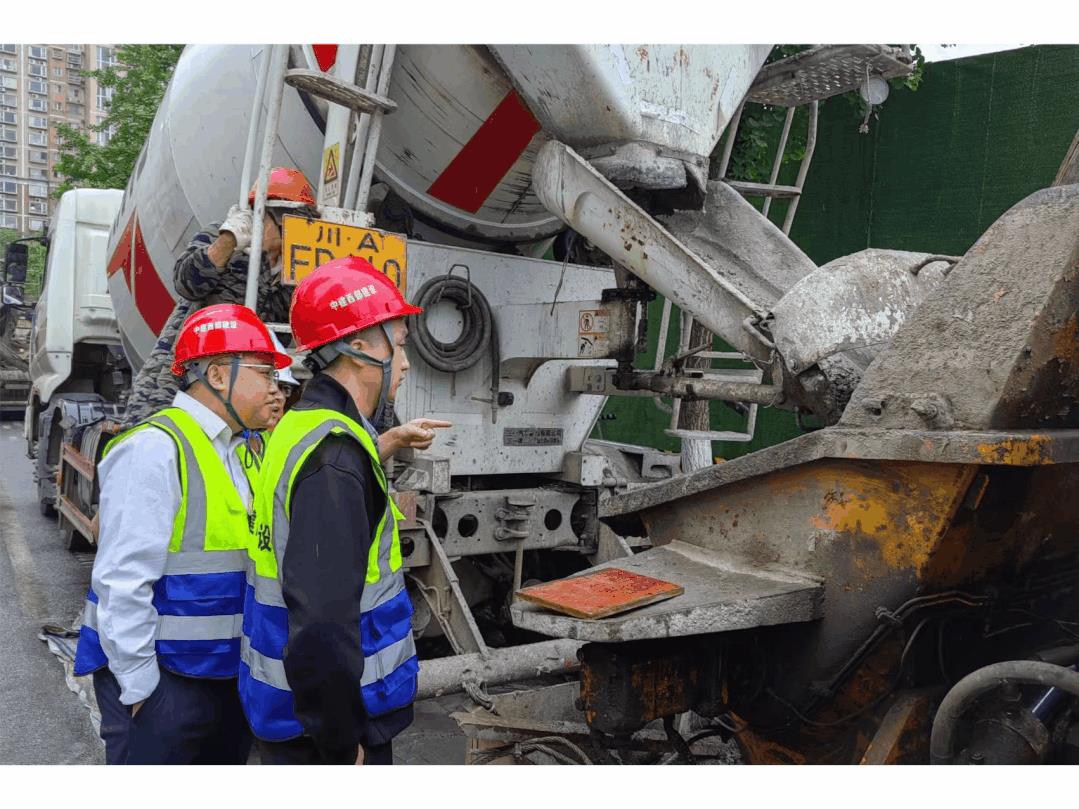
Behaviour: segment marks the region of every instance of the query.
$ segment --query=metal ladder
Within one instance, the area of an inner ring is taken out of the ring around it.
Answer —
[[[800,165],[795,184],[791,186],[776,184],[784,159],[791,126],[797,106],[787,107],[784,123],[774,159],[768,183],[757,183],[728,179],[727,175],[731,154],[746,101],[738,109],[729,126],[729,132],[724,148],[719,173],[721,179],[744,196],[765,197],[761,212],[767,218],[773,199],[791,199],[781,229],[788,236],[799,205],[802,192],[815,149],[818,128],[819,100],[812,100],[810,104],[806,151]]]
[[[755,431],[758,408],[756,403],[748,404],[745,429],[741,431],[692,430],[679,428],[682,400],[675,396],[668,408],[657,395],[654,400],[659,408],[670,413],[670,424],[663,434],[684,441],[726,441],[744,443],[752,441]],[[763,370],[753,365],[743,368],[694,368],[682,367],[679,376],[706,378],[721,382],[747,382],[759,384],[763,379]],[[675,357],[686,359],[693,357],[711,360],[738,360],[749,363],[749,359],[740,352],[692,351],[689,341],[694,319],[690,314],[682,313],[679,350]],[[666,343],[672,307],[670,300],[665,300],[661,320],[659,339],[654,370],[659,371],[666,365],[670,365],[673,358],[663,359],[662,350]]]
[[[304,68],[287,69],[290,45],[272,45],[263,56],[253,100],[239,191],[239,205],[247,210],[256,146],[259,150],[257,183],[253,211],[251,247],[245,293],[245,305],[256,310],[267,187],[278,130],[285,84],[329,103],[319,177],[318,204],[323,219],[340,223],[370,225],[371,219],[366,210],[377,154],[383,116],[398,107],[387,95],[396,49],[396,45],[339,45],[332,71],[325,72]],[[350,132],[353,136],[346,179],[342,182],[344,167],[341,157],[346,153]],[[309,64],[317,64],[310,46],[303,46]],[[268,324],[276,331],[287,330],[287,324]],[[362,75],[364,87],[356,83]]]
[[[911,57],[908,49],[877,45],[821,45],[767,65],[761,70],[728,126],[718,177],[745,197],[764,197],[761,213],[767,218],[773,199],[790,199],[781,229],[789,237],[816,146],[820,100],[852,90],[871,75],[889,78],[910,73]],[[746,103],[757,103],[786,108],[786,114],[767,184],[728,179],[729,163]],[[745,432],[685,430],[677,428],[682,401],[676,397],[669,408],[656,396],[657,407],[671,412],[671,423],[665,434],[686,441],[719,441],[750,442],[754,437],[758,405],[748,404]],[[793,186],[777,184],[783,162],[794,116],[798,108],[809,105],[806,149]],[[724,381],[761,382],[763,371],[753,366],[739,369],[686,368],[683,373]],[[663,359],[671,312],[671,302],[665,299],[655,365],[657,371],[670,360]],[[692,355],[700,358],[751,361],[740,352],[699,351]],[[688,344],[693,318],[684,314],[678,356],[684,356],[692,349]]]
[[[908,48],[879,45],[819,45],[763,67],[729,125],[718,177],[744,196],[763,197],[762,214],[767,217],[773,199],[791,199],[781,228],[785,235],[789,235],[816,145],[820,101],[853,90],[872,76],[885,79],[910,74],[912,58]],[[786,108],[786,114],[768,182],[758,183],[727,179],[731,154],[746,102]],[[806,149],[794,186],[777,184],[796,108],[810,105]]]

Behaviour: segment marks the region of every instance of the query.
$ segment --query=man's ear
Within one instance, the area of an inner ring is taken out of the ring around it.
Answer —
[[[365,330],[354,334],[349,337],[348,342],[352,347],[369,355],[373,347],[368,330]]]
[[[229,369],[227,365],[217,364],[212,364],[206,369],[205,376],[207,381],[211,388],[220,391],[224,391],[227,387],[228,380],[227,378]]]

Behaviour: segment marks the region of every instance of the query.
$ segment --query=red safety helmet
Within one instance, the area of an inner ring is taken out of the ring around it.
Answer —
[[[289,203],[294,203],[296,207],[316,205],[315,195],[312,187],[302,172],[296,169],[283,167],[272,168],[269,177],[266,203],[270,204],[274,201]],[[252,188],[249,194],[249,206],[254,207],[257,183]]]
[[[181,376],[185,373],[185,364],[194,360],[221,354],[254,353],[272,355],[276,369],[284,369],[292,363],[288,354],[278,351],[267,328],[252,310],[239,304],[218,304],[199,309],[187,318],[179,334],[175,345],[174,360],[171,370],[174,375]]]
[[[390,320],[421,313],[423,309],[408,303],[390,279],[364,258],[351,256],[327,262],[302,280],[294,292],[290,310],[290,321],[299,352],[314,349],[353,333]]]

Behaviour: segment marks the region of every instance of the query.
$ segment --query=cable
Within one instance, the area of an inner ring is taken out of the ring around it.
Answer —
[[[454,374],[475,365],[486,350],[489,354],[491,363],[490,402],[492,423],[496,423],[498,410],[503,404],[500,400],[500,344],[497,325],[488,302],[480,290],[472,285],[468,265],[454,264],[445,275],[430,279],[418,291],[414,303],[425,310],[417,316],[414,344],[419,355],[425,362],[438,370]],[[427,326],[427,318],[431,307],[439,303],[444,298],[454,302],[464,321],[461,333],[453,342],[443,342],[433,336]],[[458,266],[465,268],[466,277],[462,279],[451,275]]]
[[[892,695],[902,680],[903,676],[904,665],[916,638],[931,619],[926,617],[918,623],[908,639],[901,654],[895,679],[888,689],[877,698],[866,704],[854,712],[838,719],[826,722],[822,722],[810,719],[800,710],[769,687],[764,691],[770,696],[793,713],[800,720],[804,723],[814,727],[827,728],[843,724],[859,717],[868,711],[878,706],[886,699]]]
[[[882,607],[877,607],[876,616],[879,622],[873,631],[836,673],[822,694],[815,699],[807,710],[812,710],[816,705],[834,696],[845,679],[877,643],[901,625],[906,618],[916,610],[948,604],[957,604],[970,607],[982,607],[989,599],[959,590],[952,590],[939,593],[911,598],[893,611]]]
[[[468,279],[445,275],[430,279],[420,288],[414,299],[414,304],[426,310],[416,318],[417,328],[414,333],[416,351],[425,362],[440,371],[454,373],[473,367],[493,345],[497,352],[497,343],[494,339],[495,327],[490,307],[485,297]],[[450,342],[443,342],[432,335],[427,324],[430,308],[444,299],[454,304],[464,321],[460,336]],[[498,374],[497,365],[492,373]]]
[[[493,714],[498,716],[498,712],[491,697],[483,690],[481,683],[470,679],[461,680],[463,689],[474,702]]]
[[[672,745],[674,753],[688,764],[695,764],[695,759],[689,745],[686,740],[677,730],[674,725],[674,715],[662,717],[663,727],[668,740]]]
[[[516,759],[530,763],[526,757],[529,752],[541,752],[560,763],[574,765],[578,764],[593,765],[592,761],[581,748],[569,740],[559,736],[543,736],[529,739],[524,741],[486,750],[475,756],[473,760],[473,764],[484,764],[511,754]],[[555,749],[550,745],[560,745],[566,748],[572,756]]]
[[[1074,624],[1074,622],[1063,621],[1058,619],[1045,617],[1024,608],[1014,607],[1007,607],[1008,611],[1027,615],[1045,623],[1052,623],[1064,634],[1075,640],[1079,640],[1079,633],[1068,628],[1067,624]]]

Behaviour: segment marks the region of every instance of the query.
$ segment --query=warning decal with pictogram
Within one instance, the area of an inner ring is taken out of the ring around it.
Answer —
[[[323,183],[328,184],[337,180],[339,175],[339,171],[340,143],[335,143],[326,149],[324,156]]]

